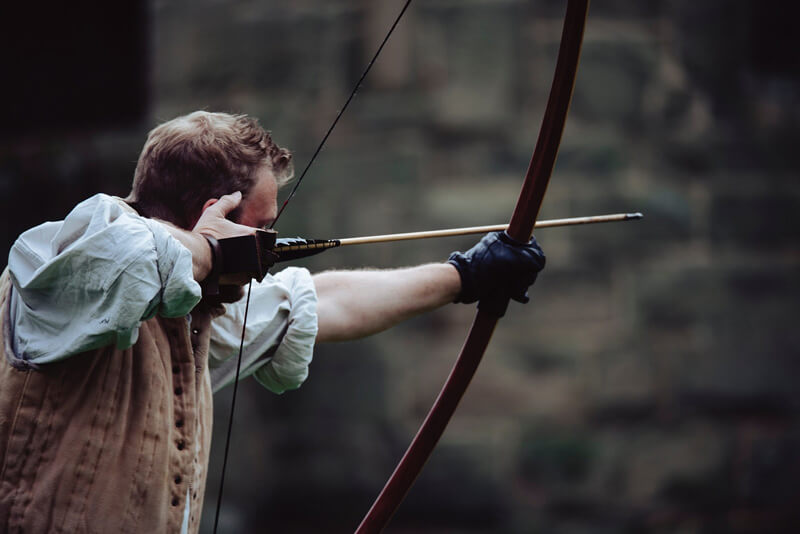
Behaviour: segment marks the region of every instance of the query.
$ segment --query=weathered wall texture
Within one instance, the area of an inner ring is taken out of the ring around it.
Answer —
[[[545,230],[537,234],[549,260],[527,306],[514,305],[502,321],[476,378],[438,449],[390,527],[389,532],[593,533],[598,532],[791,532],[800,527],[800,425],[800,337],[796,323],[800,295],[798,113],[796,9],[778,1],[594,1],[590,15],[572,109],[542,218],[642,210],[647,217],[639,223]],[[278,226],[284,235],[338,237],[506,222],[532,152],[550,85],[565,1],[420,0],[413,5]],[[73,201],[99,190],[125,193],[145,130],[157,122],[197,108],[245,112],[257,116],[278,141],[294,149],[299,173],[402,4],[401,0],[183,1],[155,1],[150,8],[150,113],[139,126],[15,144],[3,148],[2,201],[46,188],[57,193],[15,219],[5,235],[5,249],[21,227],[63,215]],[[300,389],[277,398],[248,383],[240,393],[222,519],[226,532],[348,532],[357,525],[407,445],[448,372],[472,320],[469,306],[453,306],[362,342],[318,347],[309,382]],[[314,269],[368,265],[386,267],[441,260],[471,239],[335,250],[305,263]],[[208,491],[204,528],[211,529],[229,395],[218,402],[215,464]]]

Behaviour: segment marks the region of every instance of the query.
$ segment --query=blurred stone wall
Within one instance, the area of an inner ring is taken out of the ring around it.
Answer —
[[[798,8],[778,1],[595,0],[590,12],[574,101],[541,218],[642,210],[647,218],[637,223],[544,230],[537,234],[549,260],[525,307],[514,304],[501,322],[480,370],[438,448],[387,531],[401,533],[794,532],[800,524],[799,388],[798,281],[798,71],[796,63]],[[507,221],[532,151],[549,90],[566,2],[502,0],[418,0],[407,14],[278,226],[283,235],[341,237]],[[275,1],[162,1],[150,4],[150,112],[138,125],[9,141],[3,147],[0,176],[9,225],[4,234],[4,253],[21,228],[65,215],[72,203],[97,191],[125,193],[144,133],[159,121],[196,109],[244,112],[258,117],[279,142],[292,148],[300,172],[402,5],[399,0]],[[318,347],[309,380],[300,390],[277,397],[246,381],[240,393],[221,524],[226,532],[348,532],[355,528],[402,454],[446,377],[472,320],[471,306],[452,306],[363,341]],[[336,250],[305,261],[310,269],[398,266],[440,260],[473,240],[455,239]],[[204,513],[204,532],[212,527],[230,391],[218,395],[214,457]]]

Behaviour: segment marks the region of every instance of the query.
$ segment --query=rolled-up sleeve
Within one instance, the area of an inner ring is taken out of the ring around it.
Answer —
[[[278,394],[299,387],[307,378],[317,332],[316,292],[310,273],[303,268],[288,268],[273,276],[269,275],[260,283],[253,282],[244,340],[240,378],[252,375],[258,382],[271,391]],[[209,352],[212,386],[215,391],[233,382],[235,374],[244,318],[245,298],[236,303],[226,305],[226,314],[212,320],[211,344]]]
[[[200,301],[201,289],[193,278],[191,253],[177,241],[161,223],[143,218],[131,212],[116,199],[106,195],[97,195],[79,204],[62,222],[45,223],[22,234],[12,247],[9,257],[9,270],[14,288],[12,296],[16,316],[14,322],[14,347],[18,357],[37,364],[59,360],[83,351],[110,345],[125,349],[136,343],[141,322],[157,314],[169,317],[185,315]]]

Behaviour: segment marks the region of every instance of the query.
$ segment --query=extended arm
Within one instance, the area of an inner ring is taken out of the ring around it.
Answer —
[[[318,297],[317,312],[319,329],[316,341],[342,341],[360,338],[382,331],[400,322],[453,301],[459,293],[461,285],[458,272],[450,263],[424,265],[405,269],[389,270],[333,271],[320,273],[313,278]]]
[[[521,302],[528,302],[526,292],[545,263],[544,255],[534,239],[527,243],[516,243],[501,232],[489,233],[466,253],[456,252],[451,255],[447,263],[384,271],[335,271],[318,274],[314,278],[318,299],[318,341],[339,341],[355,339],[377,333],[411,317],[451,302],[470,303],[500,294]]]
[[[276,393],[297,388],[306,378],[315,342],[346,341],[377,333],[414,316],[452,302],[473,302],[489,295],[504,294],[523,301],[526,290],[544,264],[544,256],[535,241],[524,245],[506,241],[490,233],[466,253],[455,252],[446,263],[391,270],[328,271],[312,276],[305,269],[289,268],[253,285],[242,359],[242,376],[253,374],[258,381]],[[214,320],[210,357],[212,381],[216,390],[234,379],[245,305],[243,300],[229,305],[226,314]]]

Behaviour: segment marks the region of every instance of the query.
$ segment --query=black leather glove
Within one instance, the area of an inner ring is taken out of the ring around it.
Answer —
[[[494,232],[486,235],[478,243],[465,253],[453,252],[448,260],[459,272],[461,279],[461,291],[454,302],[471,303],[480,300],[490,299],[494,301],[500,300],[506,303],[509,298],[522,303],[528,303],[527,291],[545,265],[545,256],[534,237],[526,244],[514,242],[505,232]]]

